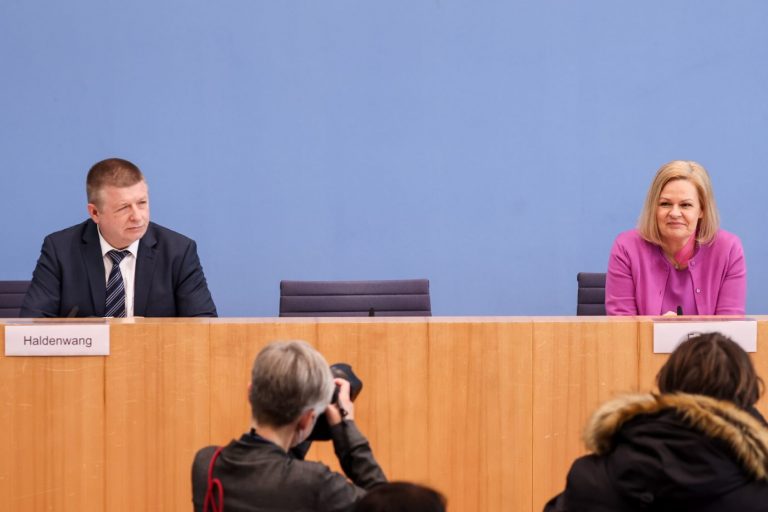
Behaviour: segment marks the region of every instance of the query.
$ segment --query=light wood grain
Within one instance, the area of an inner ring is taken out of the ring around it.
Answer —
[[[356,403],[356,418],[389,478],[429,484],[447,495],[451,512],[537,511],[564,486],[566,473],[575,458],[585,452],[580,436],[585,423],[599,403],[619,393],[655,389],[655,375],[668,356],[652,353],[652,323],[650,319],[528,318],[435,318],[427,319],[289,319],[140,320],[111,322],[112,351],[109,357],[0,357],[0,493],[12,511],[174,511],[191,509],[190,463],[197,449],[210,444],[223,444],[245,432],[250,422],[247,389],[252,362],[259,350],[273,340],[303,339],[319,349],[329,362],[349,362],[366,385]],[[758,352],[752,356],[760,375],[768,375],[768,319],[761,317],[758,328]],[[317,443],[308,456],[338,469],[330,443]],[[764,397],[758,406],[766,412]]]
[[[531,510],[532,423],[530,412],[532,403],[532,325],[528,321],[500,323],[472,323],[432,324],[430,328],[429,377],[429,479],[425,481],[449,496],[449,510]]]
[[[364,387],[355,404],[356,423],[369,440],[378,461],[387,475],[397,475],[398,479],[423,480],[427,475],[427,370],[427,321],[411,322],[322,323],[318,327],[318,348],[330,363],[348,362],[364,383]],[[317,456],[326,461],[335,461],[330,443],[317,443]]]
[[[104,500],[104,359],[96,357],[0,357],[0,459],[0,493],[6,510],[43,511],[54,510],[58,511],[103,510]],[[4,354],[4,329],[1,334]]]
[[[255,357],[262,348],[272,341],[303,340],[316,346],[317,324],[304,322],[284,322],[276,319],[271,322],[219,322],[211,324],[210,363],[210,444],[222,445],[238,437],[248,430],[252,418],[247,398],[247,393],[251,370]]]
[[[638,384],[637,361],[638,350],[637,323],[630,321],[590,321],[570,322],[541,320],[534,323],[533,332],[533,433],[533,472],[535,476],[533,488],[533,510],[541,510],[546,501],[563,489],[568,469],[575,458],[586,452],[580,435],[588,418],[600,403],[619,393],[636,391]]]
[[[194,452],[209,441],[210,415],[209,324],[200,322],[173,322],[148,321],[138,324],[113,324],[111,329],[112,347],[111,355],[106,359],[105,380],[106,403],[105,418],[106,456],[105,462],[106,510],[184,510],[190,507],[191,497],[190,467]]]

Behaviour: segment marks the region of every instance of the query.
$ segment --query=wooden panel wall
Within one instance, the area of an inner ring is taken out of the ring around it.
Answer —
[[[349,362],[366,384],[356,404],[356,419],[388,476],[432,485],[448,496],[450,511],[537,511],[563,487],[572,459],[584,453],[580,435],[587,419],[598,404],[620,392],[653,390],[655,374],[667,357],[652,354],[652,323],[645,319],[570,318],[417,319],[253,319],[113,321],[111,330],[112,348],[110,357],[0,358],[0,493],[9,509],[29,511],[191,511],[190,466],[195,451],[208,444],[224,444],[249,428],[247,388],[251,363],[261,347],[274,340],[303,339],[317,347],[329,362]],[[755,361],[761,374],[768,375],[768,322],[760,320]],[[316,443],[309,456],[338,468],[329,443]],[[765,412],[765,398],[758,406]]]
[[[32,511],[63,511],[98,510],[103,508],[105,444],[104,433],[105,406],[104,393],[104,358],[4,358],[0,359],[0,493],[4,502],[2,509]]]
[[[533,510],[541,510],[546,501],[563,489],[567,472],[573,460],[585,452],[581,436],[584,425],[597,405],[618,393],[638,390],[637,356],[637,321],[596,319],[576,323],[553,319],[536,321],[534,325],[533,400],[533,471],[534,477],[533,496]]]
[[[210,427],[209,326],[207,322],[172,322],[163,323],[115,324],[111,330],[112,347],[110,356],[105,359],[105,416],[104,431],[105,453],[105,510],[157,510],[178,511],[191,509],[190,471],[191,455],[200,447],[208,443]]]
[[[364,382],[364,389],[356,405],[356,420],[371,442],[377,458],[389,477],[431,484],[451,497],[452,510],[530,510],[530,461],[531,424],[530,413],[532,394],[531,323],[407,321],[305,322],[216,323],[211,329],[211,440],[220,445],[247,429],[250,414],[245,398],[250,366],[258,350],[272,340],[302,338],[317,347],[330,363],[349,362]],[[337,467],[330,443],[318,443],[309,456]]]

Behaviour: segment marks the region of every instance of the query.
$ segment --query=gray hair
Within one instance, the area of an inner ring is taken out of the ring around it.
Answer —
[[[305,341],[283,341],[270,343],[258,354],[253,364],[249,397],[253,418],[260,424],[278,427],[290,424],[306,411],[313,408],[317,414],[322,412],[330,402],[333,392],[333,377],[326,361],[321,354]]]

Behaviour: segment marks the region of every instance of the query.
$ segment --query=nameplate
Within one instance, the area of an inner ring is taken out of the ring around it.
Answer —
[[[5,325],[5,356],[97,356],[110,355],[110,337],[109,324],[29,324],[25,325]]]
[[[756,352],[757,346],[757,321],[752,319],[736,320],[694,320],[678,319],[672,317],[654,320],[653,353],[671,353],[681,343],[689,338],[699,334],[714,332],[720,332],[733,340],[747,352]]]

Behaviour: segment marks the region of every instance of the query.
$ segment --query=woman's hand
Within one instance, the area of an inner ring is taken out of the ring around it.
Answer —
[[[328,422],[331,426],[338,425],[343,419],[354,420],[354,405],[350,398],[350,382],[340,378],[335,378],[334,383],[339,388],[338,393],[337,404],[329,404],[325,411]],[[342,414],[342,409],[347,414]]]

